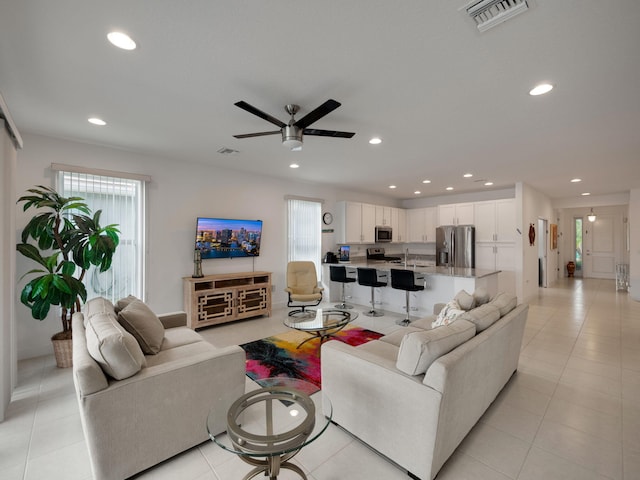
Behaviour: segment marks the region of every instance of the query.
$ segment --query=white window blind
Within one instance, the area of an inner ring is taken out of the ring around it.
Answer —
[[[83,172],[59,170],[57,191],[65,197],[76,196],[83,198],[94,214],[101,209],[100,225],[117,224],[120,232],[120,241],[110,269],[106,272],[101,272],[95,267],[91,267],[84,279],[88,299],[98,296],[102,296],[114,302],[130,294],[142,299],[144,294],[144,192],[145,182],[139,178],[123,178],[116,176],[114,172],[107,172],[111,175],[94,174]]]
[[[321,266],[321,201],[288,198],[288,261],[298,261],[305,260],[314,262],[316,266],[316,272],[319,279],[322,273]]]

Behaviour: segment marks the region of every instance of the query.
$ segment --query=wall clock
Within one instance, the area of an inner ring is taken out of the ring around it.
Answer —
[[[326,212],[325,214],[324,212],[322,219],[324,224],[326,225],[330,225],[333,221],[333,217],[331,213],[330,212]]]

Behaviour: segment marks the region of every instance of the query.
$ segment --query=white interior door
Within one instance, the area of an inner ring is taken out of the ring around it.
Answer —
[[[584,261],[584,277],[589,278],[602,278],[615,279],[616,251],[616,241],[617,241],[615,216],[611,215],[598,215],[595,222],[584,221],[584,234],[583,238],[584,250],[583,263]]]

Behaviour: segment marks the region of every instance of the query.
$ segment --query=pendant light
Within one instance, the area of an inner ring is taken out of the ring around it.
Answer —
[[[597,217],[596,216],[594,212],[592,207],[589,214],[587,217],[588,221],[591,222],[595,222]]]

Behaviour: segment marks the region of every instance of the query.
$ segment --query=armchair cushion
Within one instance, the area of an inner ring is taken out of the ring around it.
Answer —
[[[130,334],[117,322],[113,316],[107,313],[102,313],[93,315],[86,323],[86,335],[87,349],[92,358],[98,363],[105,373],[118,381],[132,376],[139,372],[146,363],[144,355],[136,339]]]
[[[123,327],[137,340],[142,350],[146,354],[157,354],[160,350],[164,337],[164,327],[161,321],[149,307],[140,300],[135,299],[123,308],[118,314],[118,320]]]

